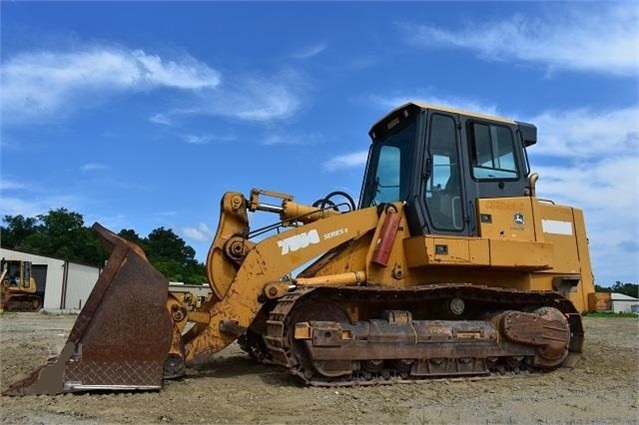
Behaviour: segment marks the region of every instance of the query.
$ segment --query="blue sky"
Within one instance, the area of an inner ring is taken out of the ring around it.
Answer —
[[[33,216],[61,206],[83,214],[88,225],[97,220],[116,231],[129,227],[144,235],[158,226],[171,227],[194,248],[203,261],[217,224],[220,196],[230,189],[248,194],[253,186],[292,194],[301,202],[310,203],[333,190],[344,190],[358,197],[371,124],[407,100],[419,100],[534,122],[539,128],[538,143],[529,152],[533,170],[540,173],[539,196],[585,209],[596,282],[639,281],[638,257],[639,249],[639,122],[639,7],[633,2],[477,2],[267,3],[196,2],[192,3],[4,2],[0,3],[2,95],[0,214]],[[276,216],[254,217],[257,225],[269,223]]]

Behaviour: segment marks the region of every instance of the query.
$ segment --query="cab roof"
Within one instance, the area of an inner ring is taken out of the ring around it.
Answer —
[[[374,127],[383,122],[396,112],[410,106],[414,106],[423,109],[428,109],[462,115],[476,118],[502,122],[508,124],[517,124],[517,122],[511,119],[507,118],[458,109],[450,107],[414,101],[410,101],[394,109],[372,126]]]
[[[537,140],[537,128],[532,124],[517,121],[507,118],[464,110],[451,107],[438,105],[415,101],[411,101],[394,109],[388,113],[371,127],[370,134],[372,135],[375,128],[397,114],[400,111],[409,108],[416,109],[440,111],[455,114],[462,115],[468,117],[502,123],[510,125],[517,125],[522,133],[526,148],[535,144]]]

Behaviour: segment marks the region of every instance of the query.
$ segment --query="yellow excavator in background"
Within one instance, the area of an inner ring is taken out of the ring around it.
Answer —
[[[7,311],[37,311],[42,308],[43,302],[42,297],[37,294],[37,284],[31,273],[31,262],[27,261],[13,260],[8,260],[3,258],[0,262],[0,312]]]
[[[144,390],[161,388],[164,379],[183,376],[187,367],[204,367],[213,355],[235,341],[256,360],[282,366],[311,386],[342,386],[390,383],[436,377],[459,377],[554,369],[582,350],[584,339],[581,317],[594,290],[584,219],[581,210],[535,197],[536,174],[530,172],[526,149],[536,143],[536,126],[524,122],[419,103],[408,103],[389,113],[370,129],[372,140],[358,206],[345,192],[332,192],[311,205],[298,204],[291,195],[254,189],[248,198],[234,191],[222,197],[219,225],[206,261],[212,296],[192,312],[168,291],[168,281],[148,263],[142,249],[98,225],[93,226],[112,255],[74,326],[60,355],[25,379],[10,386],[7,394],[56,393],[97,390]],[[248,213],[256,210],[279,214],[279,222],[260,229],[250,229]],[[306,268],[294,278],[290,273],[306,264]]]

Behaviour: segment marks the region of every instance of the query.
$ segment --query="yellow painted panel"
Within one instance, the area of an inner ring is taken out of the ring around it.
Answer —
[[[545,203],[540,203],[539,208],[541,215],[540,219],[541,223],[541,230],[544,235],[545,241],[550,242],[554,245],[554,272],[570,274],[580,274],[581,270],[574,226],[572,208],[566,206],[556,205]]]
[[[480,237],[493,239],[523,241],[535,241],[535,222],[530,197],[515,197],[513,198],[494,198],[478,199],[477,204],[479,228]]]
[[[438,263],[453,264],[459,263],[468,264],[470,263],[470,259],[468,243],[468,239],[461,239],[443,238],[439,237],[437,238],[427,238],[427,246],[429,262],[436,264]]]
[[[469,244],[470,262],[474,265],[482,266],[486,265],[490,265],[490,254],[489,243],[487,239],[474,238],[469,240]]]
[[[540,270],[553,268],[553,247],[551,243],[529,242],[501,240],[489,240],[491,265],[497,267],[508,267],[526,269],[536,269]]]
[[[477,266],[490,265],[489,256],[488,241],[476,238],[462,237],[418,236],[404,240],[404,248],[408,267],[420,267],[430,265],[452,265]]]
[[[580,263],[581,279],[580,286],[578,289],[581,293],[583,309],[587,308],[589,304],[588,302],[590,294],[595,293],[594,280],[589,252],[588,241],[583,213],[580,209],[573,208],[573,217],[575,232],[577,243],[577,253]]]
[[[425,240],[425,236],[417,236],[408,238],[403,241],[403,245],[406,262],[409,268],[421,267],[428,264],[428,260],[426,252]]]

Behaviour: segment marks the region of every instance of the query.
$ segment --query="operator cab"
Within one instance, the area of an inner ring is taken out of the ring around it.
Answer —
[[[398,201],[406,201],[406,212],[412,234],[477,235],[476,199],[525,196],[529,194],[529,167],[525,148],[536,143],[536,126],[507,119],[419,103],[409,103],[393,111],[373,126],[369,134],[372,140],[360,200],[360,208]]]
[[[11,260],[6,260],[3,258],[0,262],[0,271],[5,272],[5,279],[8,280],[10,287],[21,287],[28,288],[30,283],[31,271],[31,263],[27,261]]]

